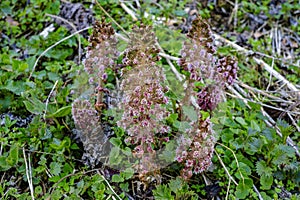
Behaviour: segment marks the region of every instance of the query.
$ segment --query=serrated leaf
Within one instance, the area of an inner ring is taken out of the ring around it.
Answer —
[[[268,167],[265,161],[263,160],[259,160],[261,161],[256,162],[256,173],[260,176],[264,175],[267,176],[271,176],[272,174],[272,168]]]
[[[50,171],[53,175],[58,176],[61,172],[62,164],[57,162],[51,162],[50,167]]]
[[[260,152],[263,146],[263,142],[260,138],[256,138],[252,137],[250,141],[248,143],[245,149],[248,154],[253,155],[258,152]]]
[[[295,149],[292,147],[287,145],[281,144],[279,144],[277,148],[283,152],[289,157],[294,157],[295,153]]]
[[[171,194],[171,190],[165,185],[159,185],[154,191],[153,189],[153,194],[156,200],[174,200],[174,198]]]

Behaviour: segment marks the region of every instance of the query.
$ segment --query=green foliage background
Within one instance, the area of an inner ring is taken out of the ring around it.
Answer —
[[[29,77],[38,56],[56,42],[71,34],[65,27],[55,25],[55,32],[50,32],[46,39],[38,34],[53,21],[46,14],[58,15],[60,2],[47,0],[19,1],[1,0],[0,5],[0,42],[0,113],[10,112],[23,117],[33,114],[33,121],[25,128],[15,127],[16,122],[6,118],[0,128],[0,199],[61,199],[62,195],[64,199],[108,199],[114,197],[128,199],[127,195],[132,191],[131,182],[137,179],[131,169],[106,177],[100,173],[100,169],[90,169],[80,160],[83,153],[82,147],[75,142],[72,130],[74,126],[71,114],[71,105],[74,98],[72,92],[87,79],[78,79],[79,71],[84,67],[73,60],[78,48],[77,37],[72,37],[51,49],[40,59],[31,79]],[[300,171],[299,158],[292,147],[285,144],[288,136],[299,143],[299,132],[286,122],[278,120],[276,123],[284,137],[278,136],[275,129],[267,126],[259,104],[249,102],[249,108],[242,100],[228,97],[222,108],[226,115],[213,119],[216,127],[220,126],[216,153],[213,158],[214,167],[205,175],[220,185],[219,197],[231,199],[257,199],[258,195],[253,188],[254,184],[264,199],[279,199],[282,192],[289,191],[291,200],[299,198]],[[184,9],[188,1],[160,1],[159,6],[148,1],[142,1],[140,10],[136,11],[138,17],[146,24],[153,24],[158,40],[165,51],[173,56],[179,56],[184,35],[164,25],[155,25],[154,21],[161,17],[181,20],[188,16]],[[171,165],[166,171],[172,178],[168,177],[151,192],[156,199],[201,199],[206,195],[204,178],[200,175],[187,183],[178,178],[178,166]],[[248,61],[252,56],[243,55],[228,47],[221,47],[220,54],[235,54],[239,59],[239,80],[255,87],[263,86],[263,81],[266,75],[255,68],[253,61]],[[136,22],[124,11],[117,0],[100,1],[104,9],[126,30],[130,30]],[[242,0],[237,14],[238,22],[235,32],[240,33],[250,28],[242,24],[246,13],[267,13],[269,0],[263,0],[259,4]],[[296,1],[286,1],[277,15],[271,15],[266,23],[270,24],[286,20],[286,16],[300,9]],[[267,38],[256,39],[249,38],[253,50],[266,54],[272,54],[271,41]],[[176,82],[167,62],[163,59],[161,64],[165,69],[168,81],[173,82],[174,100],[183,90],[180,82]],[[300,67],[286,63],[287,70],[295,73],[284,73],[289,81],[295,84],[299,84]],[[203,7],[199,4],[199,12],[202,17],[209,19],[213,14],[214,4]],[[96,18],[100,19],[105,14],[99,7],[93,6]],[[298,18],[298,26],[290,25],[289,29],[299,36],[300,28]],[[143,17],[144,12],[154,15],[154,19]],[[80,35],[83,47],[88,45],[87,40]],[[237,186],[229,177],[227,172],[236,180]],[[280,72],[279,64],[275,63],[274,68]],[[33,197],[30,191],[29,182],[33,187]],[[115,30],[121,31],[114,23]],[[123,133],[118,133],[120,139]],[[232,41],[237,38],[232,36]],[[30,168],[31,174],[27,174]],[[268,63],[272,60],[267,58]]]

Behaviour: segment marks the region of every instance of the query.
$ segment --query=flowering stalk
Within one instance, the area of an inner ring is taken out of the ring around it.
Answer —
[[[189,105],[190,97],[195,96],[199,108],[197,110],[199,118],[198,120],[190,123],[192,128],[186,131],[189,139],[183,138],[179,141],[179,145],[176,152],[178,162],[184,163],[184,168],[181,173],[183,178],[188,179],[194,174],[197,174],[205,170],[210,166],[215,142],[214,132],[209,117],[203,120],[200,111],[207,111],[211,113],[221,101],[221,96],[226,84],[232,84],[236,78],[237,68],[237,62],[231,57],[224,57],[220,59],[216,56],[216,48],[214,45],[214,40],[208,24],[199,17],[193,21],[193,25],[187,36],[189,40],[185,42],[181,51],[182,58],[179,60],[178,64],[191,75],[187,78],[188,85],[185,98],[184,99],[185,104]]]
[[[124,112],[121,120],[117,122],[118,126],[123,128],[127,133],[126,143],[134,146],[133,152],[136,157],[141,159],[141,165],[137,166],[138,171],[144,174],[150,171],[150,168],[154,167],[151,161],[155,155],[155,149],[162,140],[169,141],[167,136],[170,128],[162,123],[162,122],[169,114],[163,106],[163,105],[168,103],[168,99],[164,94],[168,89],[161,84],[165,79],[161,70],[156,64],[155,62],[159,60],[158,54],[158,50],[155,46],[156,40],[154,33],[152,31],[150,26],[141,25],[140,28],[134,27],[132,32],[130,35],[130,41],[124,55],[123,64],[131,67],[131,70],[123,69],[122,73],[123,79],[121,85],[121,89],[124,94],[124,98],[120,105]]]
[[[90,78],[89,81],[90,84],[97,84],[96,90],[97,96],[95,106],[97,110],[101,110],[104,106],[103,99],[103,94],[109,91],[103,86],[107,80],[107,74],[105,70],[110,67],[113,68],[115,64],[115,61],[118,57],[119,53],[117,50],[117,40],[115,36],[115,32],[110,23],[106,23],[104,17],[101,23],[97,20],[93,29],[93,33],[89,39],[90,45],[88,46],[87,57],[84,63],[85,70],[89,75]]]
[[[107,79],[106,69],[110,67],[112,68],[118,55],[116,48],[117,41],[114,34],[114,30],[108,22],[107,24],[103,18],[101,23],[97,21],[96,22],[93,29],[93,34],[89,37],[90,46],[88,46],[86,58],[84,62],[84,68],[89,76],[89,83],[91,86],[96,88],[96,99],[92,96],[86,98],[88,99],[76,99],[72,105],[72,114],[78,134],[83,144],[85,151],[83,158],[87,158],[88,163],[93,166],[99,162],[101,158],[105,153],[106,146],[108,143],[108,139],[104,133],[100,120],[100,113],[104,106],[103,100],[104,92],[109,92],[104,86]]]

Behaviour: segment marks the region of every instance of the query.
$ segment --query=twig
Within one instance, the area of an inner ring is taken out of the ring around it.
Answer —
[[[120,2],[121,7],[131,16],[134,21],[137,21],[138,20],[136,16],[135,17],[135,13],[126,6],[127,5],[122,2]]]
[[[23,149],[24,162],[25,162],[26,175],[29,186],[30,191],[32,200],[36,199],[34,197],[34,191],[32,181],[32,176],[31,176],[32,174],[31,169],[30,158],[28,164],[27,162],[25,150],[24,146]],[[28,166],[29,164],[29,168]]]
[[[33,74],[38,63],[38,62],[42,56],[43,56],[50,50],[59,44],[68,39],[74,36],[75,35],[80,33],[93,27],[91,26],[89,27],[87,27],[78,31],[77,31],[74,33],[60,40],[54,44],[49,47],[43,52],[41,54],[36,60],[33,67],[29,77],[28,80],[30,80]]]
[[[226,173],[229,178],[229,179],[233,181],[235,185],[239,185],[238,184],[235,180],[230,174],[227,168],[223,162],[221,158],[217,152],[216,150],[215,153],[217,156],[219,161],[223,167]]]
[[[274,110],[277,110],[282,112],[289,113],[293,114],[300,115],[300,112],[291,111],[287,111],[286,109],[279,108],[265,104],[258,101],[253,100],[249,99],[245,99],[247,103],[248,102],[249,102],[261,105],[262,106],[270,108]],[[236,97],[236,96],[229,93],[227,93],[228,95],[232,97]]]
[[[225,198],[225,200],[229,199],[228,198],[229,192],[231,183],[231,179],[229,179],[228,186],[227,185],[227,190]]]
[[[56,87],[58,83],[58,81],[57,79],[49,94],[46,100],[44,113],[43,116],[44,120],[46,121],[47,108],[48,108],[49,101],[54,91],[54,90]]]
[[[167,59],[171,60],[178,61],[180,58],[172,56],[162,52],[159,52],[159,55]]]
[[[165,57],[166,61],[167,61],[171,68],[171,69],[179,81],[182,82],[184,80],[184,76],[179,73],[173,64],[170,60],[169,58]],[[163,54],[164,55],[166,55],[163,49],[157,41],[156,44],[156,45]]]
[[[99,171],[98,169],[97,172],[103,179],[106,183],[110,189],[119,200],[123,200],[121,198],[114,190],[111,186],[110,184],[106,179]]]
[[[288,104],[294,104],[294,102],[292,101],[288,101],[276,96],[270,94],[268,93],[272,93],[270,91],[266,91],[255,88],[248,85],[240,81],[237,81],[238,85],[243,87],[256,93],[258,93],[270,98],[278,100],[275,102],[282,102]]]
[[[243,177],[241,172],[240,169],[238,161],[236,156],[232,149],[231,149],[228,147],[218,142],[216,143],[218,144],[229,150],[233,155],[237,164],[238,170],[243,181],[244,181],[244,177]],[[220,162],[228,176],[230,180],[231,180],[236,184],[234,185],[238,185],[238,184],[229,173],[225,165],[220,157],[216,151],[215,152]],[[264,200],[263,199],[260,193],[254,184],[253,183],[253,188],[254,190],[257,194],[260,200]]]
[[[241,172],[240,169],[239,163],[237,158],[233,150],[230,148],[226,146],[221,143],[217,142],[217,144],[218,144],[230,151],[233,155],[235,159],[237,166],[238,170],[243,181],[244,183],[244,177]]]

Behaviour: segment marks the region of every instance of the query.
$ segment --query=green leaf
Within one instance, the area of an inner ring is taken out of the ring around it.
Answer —
[[[260,192],[263,199],[266,200],[271,200],[273,199],[264,192]]]
[[[273,183],[273,176],[262,175],[260,178],[261,189],[265,190],[269,190],[271,187]]]
[[[68,115],[72,112],[71,111],[72,106],[65,106],[61,108],[54,112],[53,114],[47,115],[47,118],[50,118],[55,117],[53,118],[63,117]]]
[[[19,149],[17,145],[12,145],[14,146],[11,146],[9,154],[7,158],[6,159],[7,163],[11,166],[13,166],[17,164],[18,160],[19,153]]]
[[[163,150],[161,154],[159,154],[159,157],[160,159],[170,163],[174,161],[175,160],[176,152],[175,150],[176,148],[174,141],[169,141],[166,145],[165,149]]]
[[[12,167],[7,163],[6,156],[0,156],[0,171],[6,171],[10,169]]]
[[[21,81],[11,81],[13,80],[9,81],[8,83],[4,88],[8,90],[17,95],[21,95],[21,93],[26,91],[26,87],[25,82]]]
[[[222,141],[228,143],[233,140],[234,136],[233,138],[234,134],[230,129],[227,128],[223,130],[221,136]]]
[[[261,161],[256,162],[256,173],[260,176],[271,176],[272,174],[272,168],[268,167],[265,161],[263,160],[259,160]]]
[[[115,183],[124,182],[124,178],[117,174],[114,174],[112,177],[112,182],[117,182]]]
[[[235,120],[240,124],[243,126],[247,126],[247,124],[243,118],[241,117],[236,117]]]
[[[125,149],[122,149],[122,153],[128,157],[132,157],[132,152],[130,148],[129,147],[125,147]]]
[[[43,113],[45,109],[45,104],[41,102],[41,101],[36,98],[32,98],[28,99],[28,101],[23,101],[24,104],[27,110],[32,113],[38,115]]]
[[[187,15],[187,13],[183,10],[175,10],[174,13],[176,16],[182,17]]]
[[[51,162],[50,167],[50,171],[53,175],[58,176],[61,172],[62,164],[57,162]]]
[[[244,180],[240,180],[240,181],[237,187],[235,188],[237,189],[235,193],[236,197],[240,199],[244,199],[249,195],[251,188],[252,190],[253,183],[252,179],[245,178]]]
[[[181,190],[183,185],[182,184],[182,180],[178,177],[177,176],[175,180],[173,179],[170,181],[168,185],[169,185],[169,187],[171,190],[172,191],[175,193],[180,190]]]
[[[167,121],[171,123],[172,125],[178,118],[178,114],[176,113],[171,113],[167,119]]]
[[[250,141],[248,143],[245,148],[246,152],[250,155],[254,155],[255,153],[260,152],[263,146],[263,144],[264,144],[262,139],[258,138],[251,137]]]
[[[23,72],[28,68],[28,64],[25,62],[17,60],[12,60],[12,67],[14,71]]]
[[[251,168],[246,164],[242,162],[239,162],[239,165],[241,173],[245,176],[247,176],[251,175]]]
[[[260,132],[261,131],[260,126],[255,122],[257,121],[252,120],[251,123],[251,127],[252,129]]]
[[[117,147],[113,147],[110,152],[109,159],[109,163],[112,165],[117,165],[121,162],[122,158],[120,156],[120,149]]]
[[[125,182],[127,183],[122,183],[119,185],[121,189],[125,192],[129,192],[129,183]]]
[[[175,128],[179,128],[177,129],[181,132],[186,132],[186,130],[191,128],[190,124],[188,122],[184,122],[178,121],[176,120],[173,125],[174,125]]]
[[[165,185],[159,185],[154,191],[153,189],[153,194],[156,200],[174,200],[174,198],[171,194],[171,189],[170,189]]]
[[[127,168],[122,172],[120,173],[121,177],[122,177],[126,180],[130,179],[133,175],[134,173],[134,172],[133,168]]]
[[[110,139],[111,144],[112,144],[117,147],[120,147],[121,143],[122,145],[122,140],[121,142],[120,138],[114,138],[116,137]]]

